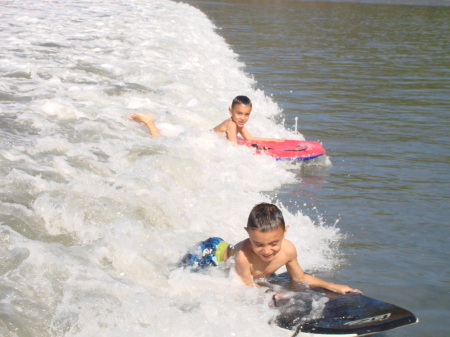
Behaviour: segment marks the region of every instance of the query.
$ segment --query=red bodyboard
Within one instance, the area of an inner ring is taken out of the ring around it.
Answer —
[[[313,141],[287,140],[283,142],[267,141],[259,141],[238,139],[238,144],[257,148],[255,153],[260,154],[264,153],[277,159],[278,160],[309,160],[321,156],[325,154],[325,150],[319,142]]]

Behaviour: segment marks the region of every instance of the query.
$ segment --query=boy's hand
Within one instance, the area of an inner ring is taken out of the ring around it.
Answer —
[[[328,290],[334,291],[334,292],[343,294],[350,293],[362,293],[360,290],[356,289],[354,289],[346,285],[342,285],[336,284],[329,288],[331,289]]]
[[[284,299],[289,298],[289,295],[286,294],[274,293],[270,302],[269,301],[269,305],[270,307],[275,306],[276,308],[277,304],[277,301],[283,300]]]

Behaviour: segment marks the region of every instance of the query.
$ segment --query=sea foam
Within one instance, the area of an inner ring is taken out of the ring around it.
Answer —
[[[210,236],[220,236],[232,243],[245,238],[244,226],[253,204],[270,200],[264,193],[287,183],[295,183],[295,176],[286,164],[265,156],[255,156],[250,149],[233,145],[209,130],[229,116],[227,110],[234,95],[243,94],[250,96],[255,107],[247,127],[254,135],[303,139],[275,122],[273,118],[281,113],[277,104],[254,86],[254,82],[243,70],[243,65],[203,13],[188,5],[164,0],[144,1],[69,1],[52,2],[34,1],[9,1],[2,5],[0,25],[0,81],[2,136],[0,152],[2,163],[0,244],[2,263],[0,279],[1,300],[0,332],[5,336],[150,336],[208,336],[219,330],[223,336],[278,335],[282,333],[266,323],[275,312],[257,302],[252,290],[221,273],[191,274],[176,268],[177,261],[191,245]],[[336,228],[319,225],[300,213],[291,214],[280,204],[289,226],[288,237],[298,247],[305,269],[331,269],[338,260],[334,246],[340,235]],[[145,128],[125,116],[134,112],[152,113],[165,136],[152,140]]]

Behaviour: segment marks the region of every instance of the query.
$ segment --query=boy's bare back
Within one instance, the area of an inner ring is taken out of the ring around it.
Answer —
[[[217,133],[223,133],[227,134],[230,127],[232,127],[236,129],[236,133],[238,129],[236,125],[231,118],[228,118],[220,124],[213,128],[213,131]]]

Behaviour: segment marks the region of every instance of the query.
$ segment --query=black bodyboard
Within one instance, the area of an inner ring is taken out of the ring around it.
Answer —
[[[334,335],[344,335],[365,336],[419,322],[417,317],[409,311],[400,307],[359,294],[339,294],[323,290],[308,290],[295,293],[290,292],[289,296],[276,300],[275,304],[280,313],[272,322],[285,329],[293,330],[293,337],[305,333],[319,336]],[[316,315],[310,315],[316,305]],[[317,310],[317,303],[322,307]]]

